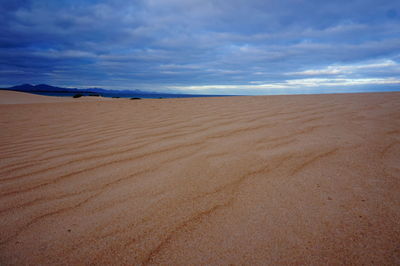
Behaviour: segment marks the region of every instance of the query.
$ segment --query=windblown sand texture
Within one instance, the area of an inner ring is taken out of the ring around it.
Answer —
[[[0,264],[33,265],[60,264],[162,264],[166,265],[245,264],[376,264],[400,264],[400,93],[208,98],[128,101],[124,100],[35,104],[0,105],[0,196]]]
[[[52,97],[48,96],[36,95],[28,93],[11,91],[4,90],[0,90],[0,104],[17,104],[40,103],[47,103],[66,102],[95,101],[112,100],[108,98],[98,97],[83,97],[79,98],[65,97]]]

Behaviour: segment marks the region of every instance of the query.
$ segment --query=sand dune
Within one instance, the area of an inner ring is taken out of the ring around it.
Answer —
[[[245,97],[82,102],[45,104],[0,105],[0,240],[0,264],[136,264],[193,265],[216,264],[377,264],[400,264],[400,93],[367,94]]]
[[[83,97],[79,98],[65,97],[59,97],[49,96],[35,95],[30,93],[18,92],[14,91],[0,90],[0,104],[20,104],[43,103],[49,103],[64,102],[97,101],[106,100],[110,100],[110,99],[99,97]]]

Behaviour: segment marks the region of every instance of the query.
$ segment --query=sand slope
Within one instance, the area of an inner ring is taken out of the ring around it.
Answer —
[[[400,93],[247,97],[89,102],[46,104],[0,105],[0,258],[1,264],[179,264],[193,265],[206,264],[373,264],[400,264]]]
[[[0,104],[21,104],[44,103],[50,103],[67,102],[94,101],[98,101],[111,100],[106,98],[98,97],[83,97],[79,98],[65,97],[61,97],[47,96],[37,95],[29,93],[19,92],[14,91],[0,90]]]

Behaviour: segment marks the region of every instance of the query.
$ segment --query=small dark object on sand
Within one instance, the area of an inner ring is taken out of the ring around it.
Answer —
[[[83,96],[82,94],[76,94],[72,97],[75,98],[79,98]]]
[[[129,99],[132,100],[138,100],[142,98],[137,97],[133,97]]]

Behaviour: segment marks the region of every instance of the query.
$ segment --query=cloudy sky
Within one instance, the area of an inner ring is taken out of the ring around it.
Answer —
[[[94,86],[112,89],[138,89],[155,91],[224,94],[253,94],[327,92],[400,89],[400,0],[337,0],[333,1],[305,0],[133,0],[0,0],[0,86],[4,87],[24,83],[38,84],[43,83],[60,86],[85,88]]]

